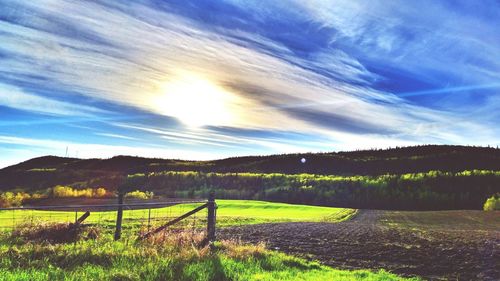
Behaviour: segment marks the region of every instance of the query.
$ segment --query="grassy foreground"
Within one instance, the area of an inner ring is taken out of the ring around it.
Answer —
[[[193,246],[202,236],[193,237],[180,234],[169,233],[140,243],[125,241],[112,242],[110,235],[94,240],[89,240],[66,244],[53,244],[24,241],[18,237],[3,237],[0,241],[0,280],[7,280],[184,280],[349,280],[419,280],[417,279],[405,279],[384,271],[373,272],[365,270],[348,271],[334,269],[298,258],[267,250],[263,245],[243,245],[230,241],[218,242],[214,251],[207,247],[199,249]]]
[[[204,236],[203,232],[188,227],[186,232],[174,229],[169,232],[163,232],[145,241],[135,242],[135,235],[127,234],[119,241],[113,241],[109,228],[114,223],[116,212],[93,212],[87,221],[96,225],[86,230],[98,231],[92,238],[86,233],[77,234],[76,242],[48,242],[40,237],[65,236],[67,232],[64,225],[54,225],[53,222],[74,221],[74,212],[20,210],[0,212],[0,222],[16,226],[14,231],[0,232],[0,280],[182,280],[358,280],[409,280],[384,271],[357,270],[353,271],[335,269],[299,258],[267,250],[263,244],[255,245],[243,245],[234,241],[219,241],[214,249],[197,247]],[[218,226],[225,226],[258,223],[298,221],[323,221],[336,222],[348,219],[355,214],[355,210],[347,209],[239,200],[218,200]],[[129,210],[124,213],[124,226],[135,232],[143,226],[148,210]],[[152,216],[159,219],[181,215],[199,204],[185,204],[166,208],[152,209]],[[203,213],[197,218],[202,220],[207,215]],[[41,217],[43,222],[35,221]]]
[[[354,215],[356,211],[352,209],[299,205],[247,200],[217,200],[218,207],[217,214],[217,226],[226,226],[278,222],[316,222],[320,221],[333,222],[339,222],[348,219]],[[45,222],[73,222],[75,218],[75,212],[61,211],[17,210],[15,211],[0,211],[0,228],[6,229],[10,229],[14,226],[21,224],[31,223],[35,224],[40,221]],[[182,204],[169,207],[155,209],[151,209],[152,224],[160,224],[169,218],[176,217],[200,205],[201,204]],[[141,210],[124,210],[124,228],[135,229],[147,224],[148,216],[148,209]],[[85,222],[95,224],[105,227],[112,227],[116,219],[116,211],[105,211],[101,212],[91,212],[91,216]],[[195,218],[201,225],[206,217],[206,209],[196,214]]]

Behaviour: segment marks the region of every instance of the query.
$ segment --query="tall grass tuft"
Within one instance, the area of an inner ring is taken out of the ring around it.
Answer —
[[[54,244],[63,243],[71,243],[83,239],[97,239],[100,235],[100,229],[96,227],[89,227],[85,225],[81,225],[77,227],[71,223],[57,223],[38,222],[34,223],[27,223],[19,225],[12,231],[10,239],[11,241],[26,242],[45,242]]]

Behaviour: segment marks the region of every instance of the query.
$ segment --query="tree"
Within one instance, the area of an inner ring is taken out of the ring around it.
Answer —
[[[483,207],[484,211],[493,211],[500,210],[500,194],[497,194],[487,199]]]

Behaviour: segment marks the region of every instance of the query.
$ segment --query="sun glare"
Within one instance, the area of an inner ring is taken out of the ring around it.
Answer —
[[[190,74],[185,74],[163,84],[161,88],[161,92],[155,102],[154,106],[160,110],[163,114],[174,117],[186,125],[192,127],[199,127],[207,125],[229,125],[237,115],[231,108],[235,98],[234,94],[230,93],[215,83],[205,78]]]

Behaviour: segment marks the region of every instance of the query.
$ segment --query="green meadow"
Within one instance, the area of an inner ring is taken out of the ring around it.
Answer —
[[[102,231],[97,239],[81,240],[69,243],[53,244],[30,240],[21,234],[43,228],[38,221],[50,222],[73,221],[76,212],[18,210],[0,212],[0,220],[4,229],[12,229],[13,225],[24,228],[24,232],[15,232],[5,231],[0,233],[0,280],[189,280],[395,280],[419,280],[403,278],[385,271],[353,270],[341,270],[332,268],[299,258],[266,249],[264,244],[244,245],[236,241],[218,241],[213,248],[208,247],[200,248],[195,245],[204,237],[202,232],[168,232],[140,242],[130,239],[112,240],[111,231]],[[277,222],[338,222],[348,219],[355,214],[356,210],[348,209],[241,200],[218,200],[217,221],[219,226]],[[185,204],[151,210],[151,216],[155,218],[171,218],[191,210],[200,204]],[[148,210],[125,210],[124,215],[124,227],[135,230],[137,226],[143,226],[148,216]],[[116,211],[93,212],[87,221],[100,227],[104,226],[113,227]],[[201,212],[196,218],[200,222],[199,226],[203,226],[205,213]]]
[[[206,248],[198,249],[183,240],[149,241],[138,243],[114,242],[110,236],[98,239],[58,245],[26,243],[11,245],[0,241],[0,279],[4,281],[17,280],[35,281],[50,280],[175,280],[215,280],[220,281],[233,280],[344,280],[419,280],[417,279],[405,279],[382,270],[378,271],[358,270],[338,270],[277,252],[266,250],[262,245],[243,245],[232,242],[218,242],[214,249]]]
[[[217,200],[217,223],[219,227],[249,224],[285,222],[339,222],[348,219],[355,214],[356,210],[352,209],[299,205],[246,200]],[[84,212],[64,211],[20,210],[0,211],[0,227],[5,230],[9,230],[14,226],[25,224],[35,224],[39,222],[74,222],[75,216],[80,216]],[[124,210],[123,219],[123,229],[134,229],[147,226],[149,217],[151,226],[159,225],[168,220],[188,212],[201,204],[189,203],[191,204],[181,204],[168,207],[151,209],[151,214],[148,209],[134,210]],[[114,227],[116,217],[116,211],[103,211],[99,212],[91,212],[90,216],[85,222],[108,228]],[[192,217],[187,219],[184,223],[194,222],[201,225],[206,218],[206,210],[202,210]]]

